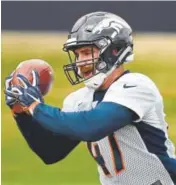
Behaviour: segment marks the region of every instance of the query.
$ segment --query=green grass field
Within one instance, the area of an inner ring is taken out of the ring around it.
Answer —
[[[56,164],[48,166],[43,163],[28,147],[17,128],[9,110],[4,101],[3,90],[2,93],[2,185],[97,185],[99,184],[97,171],[95,163],[88,152],[85,144],[83,143],[79,146],[64,160]],[[52,65],[55,72],[55,79],[54,86],[50,93],[46,97],[46,102],[58,106],[62,106],[62,101],[67,94],[80,87],[81,86],[71,86],[67,80],[62,69],[62,65],[67,62],[67,55],[61,50],[63,42],[66,38],[64,34],[50,33],[29,33],[31,34],[3,32],[2,36],[2,90],[3,88],[4,78],[13,70],[20,61],[33,58],[40,58],[46,60]],[[145,74],[152,78],[160,90],[164,98],[166,117],[166,119],[169,124],[169,133],[170,137],[176,145],[176,112],[175,114],[176,105],[176,48],[174,49],[176,42],[176,35],[139,35],[135,37],[135,61],[125,66],[132,71],[140,72]]]

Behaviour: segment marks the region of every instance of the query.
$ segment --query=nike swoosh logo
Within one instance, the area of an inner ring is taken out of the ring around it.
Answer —
[[[135,85],[129,85],[125,84],[124,83],[123,88],[129,88],[138,87]]]

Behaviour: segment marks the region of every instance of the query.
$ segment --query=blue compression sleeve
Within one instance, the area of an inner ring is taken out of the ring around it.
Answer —
[[[61,160],[69,154],[79,143],[79,141],[75,140],[73,140],[63,135],[56,134],[44,128],[35,120],[30,116],[24,113],[23,113],[21,114],[20,114],[15,117],[14,118],[21,132],[28,144],[31,149],[47,164],[51,164]]]
[[[116,130],[121,128],[128,124],[131,124],[134,113],[127,108],[119,104],[114,103],[110,102],[102,102],[95,108],[89,111],[73,112],[63,112],[58,108],[54,107],[44,104],[39,104],[34,110],[33,116],[42,126],[51,131],[57,133],[63,134],[71,137],[77,139],[85,141],[95,141],[100,139],[112,133]]]

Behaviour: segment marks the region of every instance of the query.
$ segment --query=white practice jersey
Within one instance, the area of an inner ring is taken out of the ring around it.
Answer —
[[[92,142],[88,143],[88,149],[97,162],[100,179],[102,185],[174,185],[168,172],[159,158],[163,156],[167,158],[175,158],[175,150],[173,144],[168,138],[167,129],[168,126],[165,120],[165,115],[163,111],[163,100],[155,84],[147,76],[137,73],[127,73],[122,76],[110,86],[106,92],[96,93],[93,90],[86,87],[82,88],[77,91],[72,93],[65,99],[63,111],[76,111],[89,110],[94,107],[100,102],[114,102],[129,108],[138,115],[138,119],[134,122],[116,131],[112,134],[96,142]]]

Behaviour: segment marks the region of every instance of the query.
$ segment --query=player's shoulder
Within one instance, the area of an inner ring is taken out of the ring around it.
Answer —
[[[116,81],[112,84],[114,85],[123,84],[125,84],[123,85],[128,87],[129,84],[129,86],[131,85],[147,87],[156,88],[156,85],[151,78],[146,75],[141,73],[136,73],[131,72],[127,73],[122,76]]]
[[[136,73],[130,72],[123,75],[116,81],[111,85],[110,89],[118,89],[116,90],[125,89],[131,89],[131,91],[143,92],[147,92],[146,93],[150,91],[151,93],[156,95],[160,95],[160,94],[159,90],[154,82],[151,78],[146,75],[141,73]],[[136,87],[137,88],[132,88],[132,87]]]
[[[73,104],[83,98],[86,93],[88,90],[88,88],[86,87],[82,87],[84,88],[81,88],[69,94],[64,100],[64,104]]]
[[[151,78],[146,75],[141,73],[136,73],[131,72],[127,73],[121,77],[120,77],[118,81],[117,79],[117,83],[120,82],[134,82],[138,84],[143,84],[145,81],[145,83],[149,83],[154,84],[154,83]]]

